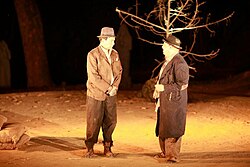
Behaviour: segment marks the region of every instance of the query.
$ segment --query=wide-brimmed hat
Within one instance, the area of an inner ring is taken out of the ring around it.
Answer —
[[[169,35],[169,37],[165,39],[163,39],[163,42],[165,42],[179,49],[182,49],[181,45],[180,47],[181,43],[181,42],[179,38],[178,38],[173,35]]]
[[[115,37],[114,29],[110,27],[103,27],[101,30],[101,32],[99,36],[97,36],[98,38],[103,37]]]

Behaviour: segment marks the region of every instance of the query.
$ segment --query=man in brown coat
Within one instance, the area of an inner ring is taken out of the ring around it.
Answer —
[[[162,152],[155,157],[162,158],[166,158],[167,161],[174,162],[179,162],[179,158],[181,143],[181,137],[184,135],[186,122],[187,98],[187,90],[189,78],[189,68],[186,62],[183,57],[179,53],[180,48],[181,50],[180,43],[181,43],[179,39],[172,35],[170,35],[164,42],[162,47],[165,57],[165,61],[160,71],[158,80],[155,86],[155,89],[153,97],[157,100],[156,107],[157,115],[156,134],[159,138],[159,142],[160,146]]]
[[[116,104],[117,98],[116,94],[121,80],[122,72],[122,68],[118,52],[113,49],[115,38],[114,29],[109,27],[104,27],[101,29],[101,33],[98,37],[100,41],[100,45],[90,51],[87,56],[87,73],[88,77],[87,84],[87,95],[86,106],[87,118],[86,137],[85,142],[87,149],[85,156],[89,158],[95,156],[93,148],[95,143],[97,143],[99,134],[100,128],[102,128],[103,136],[104,154],[108,157],[113,157],[114,155],[111,150],[111,148],[113,145],[112,134],[116,126],[117,121],[117,117]]]

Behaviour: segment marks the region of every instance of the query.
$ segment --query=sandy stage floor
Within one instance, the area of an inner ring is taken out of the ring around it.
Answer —
[[[116,158],[107,158],[103,157],[102,137],[100,133],[100,142],[95,145],[95,150],[100,157],[93,159],[87,159],[82,157],[85,151],[84,141],[86,124],[85,102],[86,96],[86,92],[82,90],[64,91],[26,92],[0,94],[0,114],[6,116],[9,122],[19,122],[24,124],[27,128],[27,133],[31,138],[29,142],[18,150],[0,150],[0,167],[7,167],[81,167],[88,166],[95,167],[166,167],[170,166],[183,167],[213,167],[217,166],[228,167],[250,167],[250,97],[246,94],[242,95],[222,94],[208,94],[203,92],[207,89],[193,89],[191,85],[190,89],[196,91],[190,91],[190,101],[188,105],[188,113],[186,130],[186,134],[183,136],[181,154],[181,162],[177,164],[171,164],[167,163],[163,160],[157,160],[152,157],[160,151],[158,140],[155,136],[154,131],[156,119],[156,114],[154,111],[154,103],[150,102],[139,96],[139,91],[120,91],[118,95],[118,123],[113,136],[114,142],[113,152],[116,154]]]

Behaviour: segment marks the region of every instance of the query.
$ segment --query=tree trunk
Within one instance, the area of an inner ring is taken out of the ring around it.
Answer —
[[[45,49],[45,46],[43,34],[43,29],[39,10],[36,4],[36,0],[14,0],[17,15],[22,39],[24,53],[26,66],[27,70],[27,77],[28,79],[27,84],[28,88],[41,87],[50,86],[52,82],[50,77],[47,57]]]

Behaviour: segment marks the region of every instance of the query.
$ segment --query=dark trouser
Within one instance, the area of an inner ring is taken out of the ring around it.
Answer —
[[[116,126],[117,121],[116,102],[117,96],[111,96],[107,97],[105,101],[99,101],[87,96],[86,106],[87,114],[87,121],[86,138],[85,143],[87,148],[89,149],[93,148],[93,146],[98,140],[99,130],[100,132],[100,127],[102,127],[103,137],[104,142],[108,142],[113,143],[112,138],[112,134]]]

